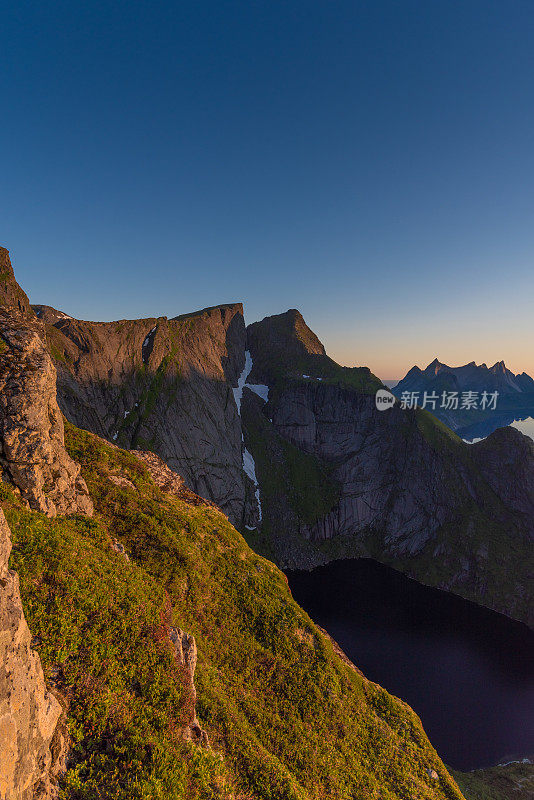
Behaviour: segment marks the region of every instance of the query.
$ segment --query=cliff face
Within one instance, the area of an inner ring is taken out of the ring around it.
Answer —
[[[499,430],[483,442],[468,446],[425,411],[403,411],[398,405],[386,411],[377,411],[373,394],[354,389],[341,370],[339,375],[300,373],[295,365],[284,379],[271,380],[268,404],[263,404],[256,395],[246,393],[243,404],[246,444],[255,459],[264,519],[263,544],[282,565],[292,567],[313,566],[333,558],[354,555],[372,555],[424,581],[447,588],[533,624],[534,620],[528,594],[532,567],[532,540],[534,536],[534,443],[514,429]],[[279,331],[279,317],[254,325],[248,340],[253,362],[261,358],[263,378],[275,376],[275,368],[269,368],[263,343],[272,339],[272,325]],[[315,492],[298,485],[292,475],[306,470],[317,473]],[[288,335],[294,340],[300,335],[290,331]]]
[[[4,247],[0,247],[0,307],[6,307],[15,309],[23,315],[31,315],[31,311],[28,298],[26,294],[18,284],[15,278],[9,255],[9,251]]]
[[[152,450],[183,477],[190,489],[218,504],[235,524],[242,524],[245,500],[245,479],[242,468],[241,424],[232,391],[244,366],[245,334],[242,305],[236,304],[212,308],[181,317],[98,323],[75,320],[48,307],[36,306],[35,310],[46,326],[48,341],[58,369],[58,398],[61,409],[70,421],[126,448]]]
[[[92,504],[84,482],[79,475],[80,468],[68,455],[64,446],[63,420],[56,399],[56,371],[46,346],[43,326],[30,309],[26,297],[14,279],[7,251],[1,249],[0,254],[4,276],[0,296],[0,467],[5,478],[15,485],[32,508],[53,516],[57,513],[75,513],[92,514]]]
[[[8,560],[11,549],[10,532],[2,510],[0,508],[0,797],[4,800],[35,800],[55,796],[50,780],[50,772],[52,765],[51,742],[62,711],[60,703],[47,692],[39,656],[31,647],[31,636],[24,616],[19,589],[18,574],[8,569]]]

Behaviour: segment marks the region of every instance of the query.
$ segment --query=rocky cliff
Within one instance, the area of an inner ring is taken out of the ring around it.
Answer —
[[[14,571],[8,569],[8,561],[11,549],[10,529],[0,508],[0,799],[5,800],[42,800],[56,795],[51,779],[54,769],[51,746],[55,730],[62,713],[62,707],[56,698],[47,691],[39,657],[31,646],[31,636],[23,613],[18,576]]]
[[[58,400],[63,413],[72,422],[126,448],[150,450],[162,457],[170,467],[181,475],[190,489],[218,504],[235,524],[242,524],[245,501],[245,478],[242,468],[242,448],[241,425],[232,391],[244,366],[245,334],[242,305],[236,304],[216,307],[171,319],[162,318],[104,323],[79,321],[49,307],[35,306],[36,313],[45,326],[49,344],[58,370]]]
[[[75,513],[92,514],[92,504],[83,479],[79,476],[80,468],[68,455],[64,446],[63,419],[56,400],[56,371],[47,349],[43,325],[31,310],[26,297],[14,279],[8,253],[5,249],[0,248],[0,401],[0,467],[5,478],[14,484],[31,507],[52,516],[58,513]]]
[[[379,412],[366,384],[359,388],[348,370],[334,369],[314,343],[313,352],[292,358],[281,377],[275,352],[270,363],[268,343],[277,337],[279,351],[296,354],[297,343],[314,340],[302,332],[302,320],[292,328],[291,321],[298,319],[292,311],[281,317],[269,318],[248,328],[248,344],[253,362],[261,365],[259,377],[270,382],[268,403],[249,391],[244,393],[243,406],[246,445],[254,457],[263,512],[262,545],[283,567],[310,567],[333,558],[354,555],[372,555],[422,580],[454,591],[533,624],[534,620],[530,594],[534,529],[534,443],[513,428],[502,429],[477,445],[468,446],[425,410],[403,410],[398,406]],[[308,372],[301,371],[303,366],[308,358]]]

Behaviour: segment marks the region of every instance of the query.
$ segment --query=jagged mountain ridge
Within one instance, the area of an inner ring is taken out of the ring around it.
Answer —
[[[94,435],[67,425],[67,452],[62,432],[49,431],[46,415],[52,401],[49,392],[26,391],[34,384],[55,389],[55,373],[45,347],[41,322],[9,295],[4,301],[2,373],[11,401],[0,405],[2,453],[9,455],[9,433],[14,419],[19,438],[32,438],[33,487],[42,488],[40,502],[24,494],[25,484],[11,462],[0,480],[0,707],[0,794],[4,800],[50,800],[54,797],[104,797],[111,800],[228,798],[316,800],[327,795],[398,800],[413,792],[426,800],[462,800],[461,792],[424,735],[420,721],[409,708],[363,677],[292,600],[283,575],[270,563],[253,553],[220,510],[183,487],[183,481],[152,453],[128,453]],[[42,485],[35,476],[48,462],[48,439],[56,454],[76,467],[76,475],[95,504],[95,517],[60,513],[71,510],[70,482],[54,475]],[[157,324],[141,343],[142,356],[158,338]],[[56,735],[63,710],[70,735],[58,742]],[[21,577],[7,568],[13,532],[14,563]],[[47,692],[44,676],[62,698],[61,703]],[[33,640],[22,612],[21,595],[27,606]],[[88,331],[80,324],[73,326],[81,342]],[[43,674],[35,646],[42,651]],[[56,787],[56,768],[62,773]]]
[[[485,390],[489,392],[498,391],[503,394],[514,393],[534,393],[534,380],[525,372],[516,375],[506,367],[504,361],[500,361],[489,367],[485,364],[478,365],[473,361],[463,366],[457,367],[451,367],[441,362],[436,358],[423,371],[417,366],[412,367],[404,378],[393,387],[393,391],[399,394],[403,391],[421,391],[421,387],[428,389],[436,378],[445,375],[459,391],[476,391],[481,392]]]
[[[522,418],[534,414],[534,380],[525,372],[516,375],[501,361],[488,368],[486,364],[477,365],[474,361],[459,367],[451,367],[442,363],[437,358],[422,370],[416,365],[390,390],[400,399],[404,392],[419,393],[419,404],[423,403],[424,392],[437,394],[439,399],[431,412],[460,435],[469,437],[472,430],[477,430],[476,426],[487,421],[488,432],[512,421],[516,415]],[[483,392],[498,393],[495,411],[491,408],[483,409],[479,406],[475,409],[462,408],[462,392],[477,392],[479,402]],[[443,392],[458,392],[459,401],[457,409],[442,407],[441,400]],[[495,424],[491,425],[493,419]]]

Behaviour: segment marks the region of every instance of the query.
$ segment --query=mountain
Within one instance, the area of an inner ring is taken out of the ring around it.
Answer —
[[[437,358],[421,371],[417,366],[413,367],[401,381],[394,387],[395,393],[399,394],[403,391],[419,391],[430,388],[433,382],[438,378],[446,379],[460,391],[474,391],[481,392],[485,390],[491,392],[497,391],[503,395],[514,393],[534,393],[534,380],[525,373],[516,375],[506,368],[504,361],[497,362],[490,368],[485,364],[477,365],[474,361],[459,367],[450,367],[442,363]]]
[[[285,577],[273,563],[256,554],[215,504],[195,495],[186,482],[153,452],[121,449],[114,443],[62,421],[58,426],[54,392],[55,370],[45,346],[45,326],[63,325],[66,317],[39,321],[13,285],[11,275],[0,295],[0,371],[9,402],[0,404],[0,792],[3,800],[494,800],[525,797],[523,789],[532,776],[507,768],[456,777],[466,787],[464,796],[428,740],[415,713],[401,701],[367,679],[323,630],[293,601]],[[170,339],[181,343],[154,389],[154,377],[169,352],[169,341],[158,342],[162,362],[154,363],[141,376],[153,387],[154,403],[142,402],[148,412],[142,424],[155,425],[152,416],[178,356],[217,352],[221,370],[199,363],[197,373],[185,373],[192,386],[210,387],[209,369],[216,375],[217,391],[211,396],[213,414],[232,403],[245,416],[245,406],[257,402],[256,412],[275,428],[268,411],[295,389],[310,387],[319,394],[336,390],[349,407],[353,396],[368,398],[377,380],[366,369],[344,370],[326,357],[296,311],[251,330],[249,348],[270,336],[275,357],[286,356],[280,371],[275,358],[266,356],[254,366],[249,350],[222,347],[219,317],[226,332],[232,327],[225,308],[200,312],[195,336]],[[80,337],[75,363],[68,370],[76,392],[71,409],[100,423],[91,403],[114,395],[123,374],[131,387],[130,361],[138,363],[132,340],[142,349],[152,328],[140,339],[138,326],[146,330],[146,323],[126,326],[131,333],[113,342],[131,348],[123,371],[110,376],[113,388],[98,395],[91,376],[100,355],[105,364],[109,355],[102,329],[72,325]],[[319,478],[317,457],[302,451],[287,487],[293,499],[306,488],[304,466],[312,478]],[[502,453],[485,443],[488,483],[499,489],[500,465],[506,463],[511,475],[516,465],[502,439]],[[24,469],[10,453],[11,430],[27,444]],[[520,472],[511,502],[519,517],[524,502],[525,475]],[[212,419],[180,417],[185,425],[218,433]],[[348,432],[335,429],[334,452]],[[185,397],[193,402],[193,391],[167,399],[170,405]],[[262,470],[260,501],[269,496]],[[47,327],[48,345],[53,350],[55,334]],[[428,416],[427,437],[436,424]],[[244,363],[240,376],[230,365]],[[308,495],[299,499],[308,514]]]
[[[532,542],[534,535],[534,444],[515,429],[501,429],[479,444],[467,445],[429,413],[420,409],[404,410],[397,404],[388,411],[377,411],[373,391],[379,383],[367,370],[339,368],[318,347],[310,332],[303,332],[303,319],[293,311],[252,324],[246,334],[253,366],[249,381],[269,384],[268,403],[247,388],[243,392],[242,411],[246,449],[252,454],[261,499],[262,525],[246,536],[255,547],[284,567],[309,568],[336,558],[369,555],[425,583],[444,588],[533,624],[534,620],[530,591],[533,567]]]
[[[477,365],[474,361],[460,367],[449,367],[436,359],[423,370],[415,366],[392,388],[392,392],[399,398],[406,392],[419,394],[418,403],[422,404],[425,391],[428,395],[435,393],[439,396],[435,408],[429,407],[433,414],[462,436],[468,438],[477,433],[475,426],[485,424],[488,432],[511,422],[516,416],[523,417],[534,414],[534,380],[524,372],[516,375],[506,368],[504,361],[498,362],[489,368],[485,364]],[[458,409],[442,407],[441,398],[443,392],[457,392],[459,398]],[[477,408],[467,409],[462,407],[462,392],[477,392]],[[480,407],[483,392],[498,393],[495,409]],[[495,424],[491,425],[493,419]]]
[[[412,794],[427,800],[463,800],[460,790],[427,739],[418,718],[408,706],[368,680],[294,602],[283,574],[270,562],[254,553],[219,508],[197,496],[155,453],[124,450],[68,423],[58,428],[54,368],[44,345],[44,326],[11,288],[0,297],[0,372],[7,401],[0,404],[0,441],[3,470],[0,482],[0,790],[3,800],[100,797],[113,800],[228,798],[315,800],[326,796],[398,800]],[[79,335],[77,365],[82,376],[83,356],[92,353],[89,365],[106,364],[107,346],[137,342],[142,350],[160,348],[162,361],[168,357],[167,341],[159,342],[160,327],[179,348],[192,342],[177,326],[161,321],[140,340],[138,325],[127,326],[129,337],[112,326],[100,331],[101,351],[83,346],[96,330],[80,323],[71,327],[69,341]],[[212,351],[222,347],[216,333],[232,328],[232,308],[205,311],[198,316],[213,334]],[[12,438],[26,442],[24,470],[12,455]],[[90,398],[95,387],[86,379],[71,406],[78,410],[82,387]],[[231,375],[232,355],[221,355]],[[159,388],[174,374],[165,372]]]
[[[47,306],[33,306],[45,329],[58,374],[58,402],[65,416],[72,423],[127,448],[152,450],[185,479],[188,488],[218,505],[258,551],[283,568],[311,568],[335,558],[369,555],[425,583],[446,589],[532,624],[534,620],[530,594],[534,524],[534,458],[531,441],[515,430],[498,431],[483,445],[468,446],[427,412],[395,407],[384,413],[376,410],[374,394],[383,384],[365,367],[345,368],[334,362],[296,308],[253,324],[245,331],[241,304],[233,304],[178,317],[102,323],[80,321]],[[435,362],[430,370],[441,383],[460,380]],[[473,364],[461,369],[460,378],[465,381],[479,369]],[[509,467],[500,471],[491,468],[504,454]],[[493,373],[496,380],[509,380],[501,367]]]

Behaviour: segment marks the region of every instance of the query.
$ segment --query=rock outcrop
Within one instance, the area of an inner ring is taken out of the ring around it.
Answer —
[[[184,687],[188,695],[186,706],[187,719],[185,720],[184,737],[187,741],[192,741],[204,747],[209,745],[208,735],[202,728],[197,718],[195,709],[197,696],[194,681],[194,677],[197,661],[197,645],[194,637],[179,628],[171,627],[169,635],[174,649],[177,662],[181,668],[183,679]]]
[[[242,467],[241,425],[232,391],[244,366],[245,330],[241,303],[206,309],[197,313],[169,319],[165,317],[107,323],[81,322],[46,306],[33,306],[46,327],[49,345],[58,369],[58,402],[68,421],[128,449],[150,450],[160,456],[171,468],[182,476],[189,489],[217,504],[234,524],[242,524],[245,499],[245,478]]]
[[[0,467],[3,477],[16,487],[32,509],[44,512],[48,515],[80,513],[91,516],[93,508],[85,483],[80,476],[80,468],[65,451],[63,420],[56,398],[56,371],[47,349],[43,326],[31,310],[23,292],[16,285],[6,249],[0,249],[4,275],[0,303]]]
[[[157,486],[163,491],[171,494],[179,499],[192,505],[201,505],[216,508],[215,504],[205,499],[188,489],[182,477],[168,467],[166,463],[158,456],[151,452],[135,450],[132,453],[144,463]]]
[[[18,574],[8,569],[8,560],[11,548],[10,532],[2,510],[0,511],[0,800],[42,800],[56,796],[51,776],[55,766],[51,751],[51,746],[55,730],[62,713],[62,707],[56,698],[47,691],[39,657],[31,647],[31,636],[24,616],[19,589]]]

